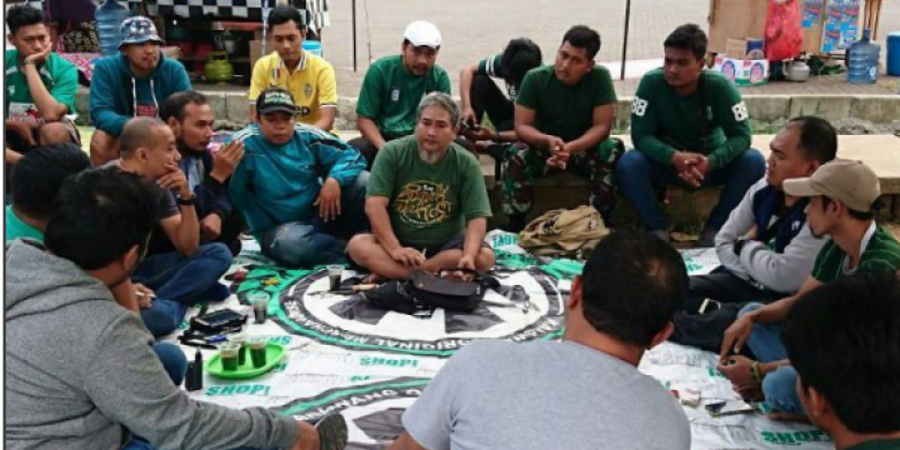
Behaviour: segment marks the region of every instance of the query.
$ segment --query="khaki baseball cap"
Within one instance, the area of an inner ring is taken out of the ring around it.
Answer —
[[[852,210],[865,213],[871,211],[872,206],[881,195],[879,180],[873,170],[861,162],[849,160],[837,159],[820,166],[811,177],[785,180],[783,184],[784,192],[789,195],[799,197],[825,196],[840,202]]]

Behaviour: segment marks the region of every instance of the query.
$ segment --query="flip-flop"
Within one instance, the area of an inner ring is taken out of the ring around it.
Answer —
[[[334,413],[326,416],[316,423],[315,427],[319,434],[320,446],[320,450],[344,450],[348,441],[348,429],[344,417],[339,413]]]

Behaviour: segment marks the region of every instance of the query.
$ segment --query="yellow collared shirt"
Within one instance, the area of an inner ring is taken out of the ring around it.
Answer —
[[[276,86],[288,90],[292,95],[299,109],[298,120],[309,125],[313,125],[321,118],[321,107],[337,107],[337,98],[335,74],[332,65],[320,57],[304,51],[299,64],[293,72],[289,71],[277,52],[261,57],[254,66],[249,96],[250,103],[255,104],[258,97],[265,89]]]

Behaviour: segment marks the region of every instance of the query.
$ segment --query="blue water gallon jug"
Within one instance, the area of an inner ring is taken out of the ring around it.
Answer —
[[[852,84],[871,84],[877,81],[878,64],[880,57],[880,46],[870,40],[870,29],[865,29],[861,40],[854,43],[849,47],[847,54],[848,82]]]
[[[887,74],[893,76],[900,76],[900,31],[896,31],[889,34],[887,38]]]
[[[97,33],[100,43],[101,51],[104,56],[109,55],[113,55],[118,53],[118,46],[121,40],[120,28],[125,19],[131,15],[129,9],[123,5],[119,4],[117,0],[105,0],[103,4],[97,9],[95,13]]]
[[[322,57],[322,45],[320,41],[305,40],[303,43],[303,50],[311,53],[317,56]]]

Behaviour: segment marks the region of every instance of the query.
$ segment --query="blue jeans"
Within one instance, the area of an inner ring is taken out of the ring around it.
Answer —
[[[176,386],[180,386],[184,380],[187,366],[187,359],[182,350],[176,345],[169,343],[158,343],[153,344],[153,350],[157,355],[170,378]]]
[[[352,186],[342,187],[341,214],[337,219],[324,224],[316,214],[308,220],[288,223],[276,226],[262,233],[261,249],[264,254],[282,265],[292,267],[310,267],[323,264],[336,264],[345,263],[346,241],[356,234],[369,229],[369,223],[365,211],[366,189],[369,173],[363,171]]]
[[[187,309],[186,305],[166,299],[158,298],[154,298],[150,308],[140,310],[141,318],[148,330],[152,333],[154,337],[164,336],[176,331],[184,318]]]
[[[158,298],[166,299],[189,306],[202,302],[223,300],[229,296],[228,288],[218,282],[231,265],[233,258],[229,248],[221,243],[208,243],[200,246],[194,254],[187,257],[177,252],[164,253],[147,257],[139,266],[133,277],[134,281],[141,283],[154,291]]]
[[[681,180],[672,165],[664,165],[653,160],[636,149],[625,153],[616,166],[617,177],[622,194],[635,209],[645,227],[650,230],[668,230],[668,221],[656,201],[656,193],[661,191],[670,184],[688,185]],[[752,147],[737,157],[725,166],[708,172],[701,187],[716,186],[725,186],[719,202],[711,212],[706,224],[707,229],[720,230],[731,212],[741,201],[750,187],[765,175],[766,163],[763,155]]]
[[[763,381],[762,388],[765,399],[769,407],[775,411],[797,415],[806,415],[805,410],[796,391],[797,377],[796,371],[791,366],[782,366],[767,375]],[[781,340],[781,324],[754,324],[752,334],[747,341],[747,345],[760,362],[770,362],[788,359],[788,354]],[[742,308],[738,315],[740,317],[763,306],[761,303],[752,303]]]

